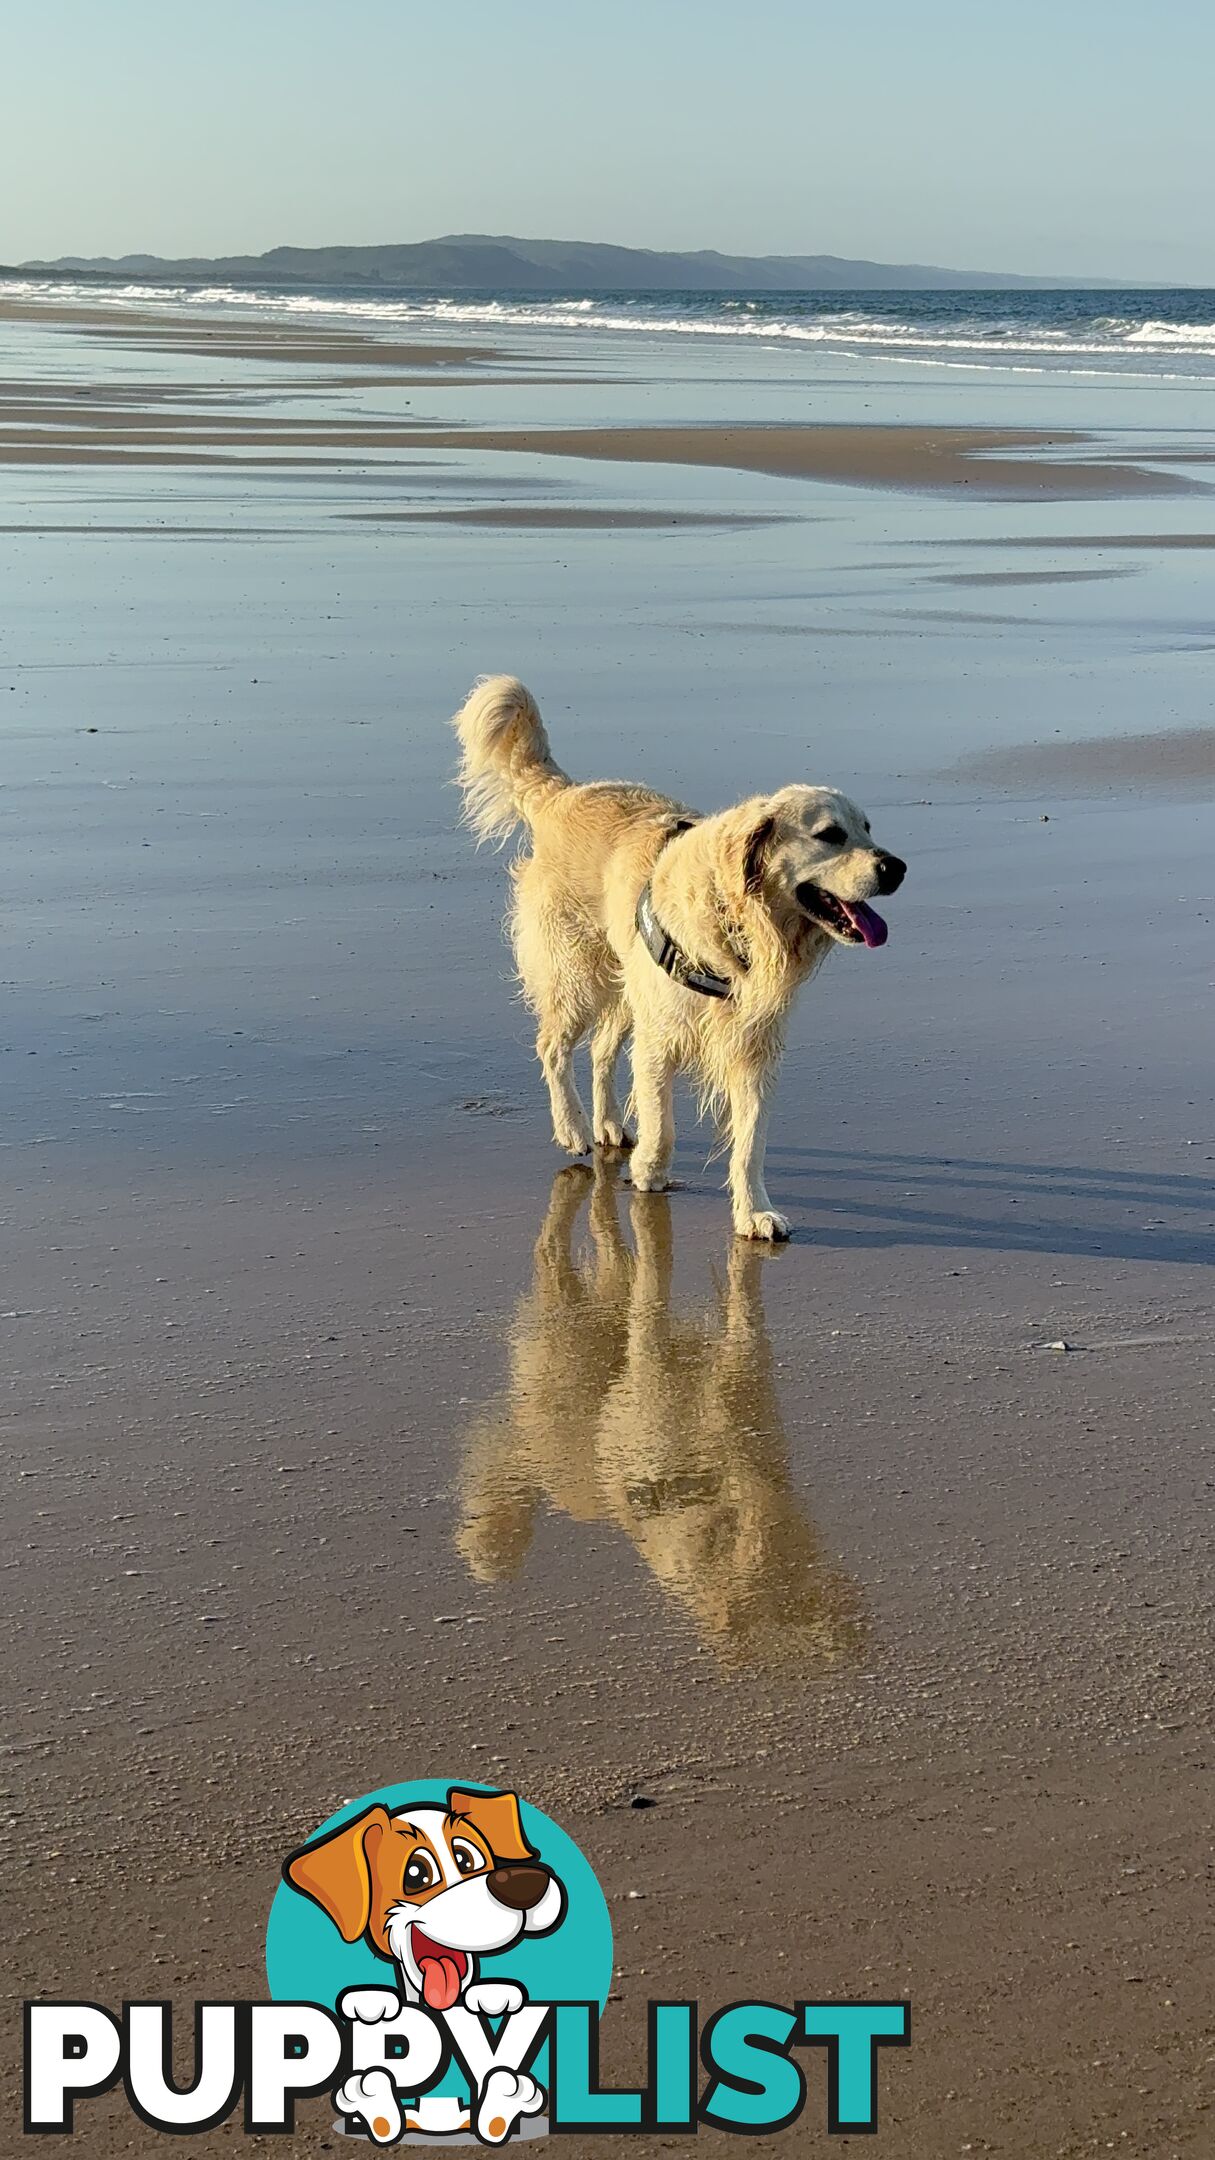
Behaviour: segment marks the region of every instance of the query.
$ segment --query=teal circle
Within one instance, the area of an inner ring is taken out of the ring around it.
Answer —
[[[592,1868],[568,1834],[540,1810],[521,1799],[520,1812],[526,1839],[564,1884],[568,1903],[563,1919],[551,1935],[521,1936],[515,1945],[498,1954],[477,1957],[479,1977],[513,1979],[526,1988],[529,2000],[541,2002],[594,2001],[604,2009],[613,1970],[612,1928],[606,1901]],[[332,2011],[341,1992],[354,1986],[392,1986],[396,1968],[362,1941],[348,1945],[325,1913],[312,1900],[282,1880],[273,1900],[267,1925],[266,1968],[271,1998],[282,2001],[309,2001]],[[449,1788],[475,1792],[501,1790],[469,1779],[415,1780],[374,1791],[344,1805],[312,1833],[309,1843],[379,1803],[392,1812],[405,1812],[411,1804],[446,1807]]]

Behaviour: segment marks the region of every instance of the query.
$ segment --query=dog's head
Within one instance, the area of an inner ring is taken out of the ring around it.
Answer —
[[[872,904],[873,898],[892,894],[902,883],[908,865],[875,843],[867,817],[855,803],[833,789],[794,785],[766,798],[758,798],[731,814],[730,857],[737,897],[765,900],[779,922],[792,926],[808,923],[839,943],[874,947],[885,943],[888,926]]]
[[[525,1839],[516,1794],[472,1792],[453,1787],[446,1809],[427,1802],[390,1812],[380,1803],[289,1857],[282,1871],[287,1882],[322,1907],[348,1943],[363,1937],[382,1956],[396,1961],[408,1991],[436,2011],[452,2007],[475,1973],[475,1956],[504,1950],[525,1934],[548,1934],[562,1921],[566,1902],[563,1886]]]

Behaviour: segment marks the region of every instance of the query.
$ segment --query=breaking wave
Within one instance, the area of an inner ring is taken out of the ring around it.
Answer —
[[[846,294],[611,294],[540,299],[510,294],[477,296],[338,289],[307,291],[221,284],[104,283],[64,276],[8,278],[0,287],[9,294],[118,307],[143,304],[345,322],[367,326],[562,332],[747,341],[772,347],[805,346],[846,358],[866,355],[913,363],[1040,371],[1127,371],[1174,376],[1215,376],[1215,292],[953,291]]]

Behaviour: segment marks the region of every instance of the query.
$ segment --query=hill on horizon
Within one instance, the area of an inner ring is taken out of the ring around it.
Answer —
[[[142,253],[111,257],[65,256],[27,261],[18,266],[22,272],[69,272],[105,278],[138,276],[153,279],[310,286],[383,286],[427,290],[561,294],[572,292],[757,292],[946,289],[1128,289],[1124,279],[1042,277],[848,259],[826,254],[742,256],[711,251],[660,251],[594,243],[461,233],[409,244],[315,247],[278,246],[260,255],[170,258]]]

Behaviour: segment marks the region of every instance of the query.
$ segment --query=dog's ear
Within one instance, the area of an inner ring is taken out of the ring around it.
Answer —
[[[718,862],[720,885],[729,906],[738,909],[749,898],[756,898],[762,890],[767,851],[776,830],[776,814],[765,809],[762,800],[741,806],[725,820]]]
[[[524,1835],[517,1796],[514,1792],[481,1793],[452,1788],[448,1795],[448,1806],[451,1814],[466,1817],[486,1841],[495,1859],[505,1862],[521,1862],[533,1857],[535,1851]]]
[[[751,829],[746,836],[742,855],[742,884],[744,893],[753,897],[761,891],[767,848],[776,830],[776,817],[768,812]]]
[[[344,1941],[352,1944],[366,1932],[371,1917],[373,1864],[384,1833],[390,1828],[390,1816],[382,1804],[377,1804],[325,1837],[292,1853],[283,1866],[283,1877],[292,1887],[318,1904],[338,1929]]]

